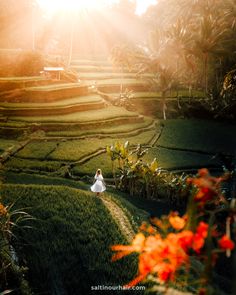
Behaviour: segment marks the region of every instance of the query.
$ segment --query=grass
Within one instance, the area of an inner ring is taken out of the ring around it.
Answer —
[[[22,121],[23,122],[14,122],[8,121],[6,122],[0,122],[0,128],[18,128],[16,129],[20,128],[24,128],[29,126],[28,125],[27,123]]]
[[[67,179],[60,177],[53,177],[41,175],[23,173],[19,173],[7,172],[4,177],[4,182],[10,184],[29,184],[44,185],[61,186],[65,186],[78,189],[82,189],[87,191],[90,190],[90,184],[86,184],[82,181]],[[113,202],[115,202],[126,214],[131,224],[133,225],[134,229],[138,230],[138,226],[141,225],[142,221],[148,219],[148,214],[146,211],[138,209],[136,206],[131,205],[129,201],[126,200],[127,194],[112,189],[108,187],[106,188],[110,193],[106,193],[106,197]]]
[[[29,87],[25,90],[28,91],[43,91],[60,90],[74,88],[76,88],[82,86],[78,83],[59,83],[57,84],[53,84],[38,86],[33,87]]]
[[[29,76],[31,77],[27,76],[23,76],[19,77],[0,77],[0,82],[16,82],[33,81],[38,81],[45,80],[45,78],[40,76]]]
[[[6,172],[2,173],[2,179],[3,177],[5,183],[10,184],[24,184],[29,185],[27,184],[33,185],[31,184],[41,185],[62,186],[67,186],[73,188],[87,190],[88,192],[89,187],[85,183],[78,180],[73,180],[55,176],[43,175],[34,174],[20,173],[16,173],[9,171],[4,171]]]
[[[198,154],[193,152],[181,151],[171,150],[160,148],[150,148],[144,158],[145,161],[150,162],[155,158],[157,159],[159,167],[166,169],[185,168],[199,167],[199,168],[203,167],[207,167],[216,165],[220,165],[219,161],[215,160],[213,160],[211,155]]]
[[[47,155],[55,149],[57,148],[57,142],[53,141],[40,141],[34,140],[36,141],[31,142],[28,144],[21,150],[17,153],[17,157],[21,158],[30,159],[38,159],[44,160]]]
[[[52,172],[53,173],[60,173],[61,163],[57,161],[43,161],[41,160],[23,159],[15,157],[11,157],[5,164],[6,169],[14,171],[23,171],[31,173],[37,172],[44,173]]]
[[[78,70],[79,72],[78,77],[83,80],[94,80],[111,79],[109,78],[116,79],[139,79],[137,76],[134,72],[131,72],[123,73],[118,70],[110,69],[104,69],[102,72],[98,71],[85,72],[81,72]],[[151,74],[145,74],[142,76],[147,77],[149,77],[153,75]]]
[[[97,150],[104,148],[108,145],[114,144],[118,140],[121,142],[129,141],[130,143],[135,145],[140,143],[143,144],[147,144],[155,134],[155,130],[151,130],[132,137],[127,137],[117,138],[114,133],[114,138],[105,138],[101,139],[95,138],[87,138],[79,140],[57,141],[42,141],[36,140],[31,142],[18,152],[15,157],[11,157],[6,163],[6,168],[11,170],[30,171],[36,171],[43,173],[51,172],[60,175],[64,175],[64,171],[62,166],[63,162],[73,162],[78,160],[85,156],[89,156]],[[97,165],[103,166],[103,154],[100,158],[95,157],[96,161],[92,159],[84,165],[79,165],[79,169],[75,168],[75,174],[91,174]],[[110,164],[109,159],[104,161]],[[96,166],[94,162],[98,161]]]
[[[150,118],[144,117],[144,122],[125,124],[117,125],[105,127],[100,128],[99,133],[100,134],[109,134],[126,133],[134,131],[139,129],[146,128],[154,121]],[[93,135],[98,135],[98,130],[96,129],[82,130],[79,128],[75,130],[61,131],[50,131],[46,132],[46,135],[50,137],[51,136],[65,137],[76,136],[82,136]]]
[[[89,294],[91,286],[102,285],[121,285],[129,281],[134,275],[136,271],[136,264],[133,256],[127,258],[115,263],[111,262],[112,253],[110,249],[111,245],[125,242],[119,229],[113,220],[104,204],[91,193],[63,186],[27,185],[13,185],[9,184],[3,186],[4,204],[14,202],[16,208],[28,208],[27,211],[36,219],[30,224],[32,228],[24,229],[19,228],[16,233],[18,237],[18,241],[15,247],[17,251],[18,257],[26,263],[29,270],[27,274],[30,284],[34,293],[53,293],[55,292],[71,294]]]
[[[162,93],[160,91],[158,92],[137,92],[133,93],[133,97],[136,98],[140,98],[145,99],[143,98],[149,99],[158,98],[162,97]],[[171,97],[175,98],[178,97],[176,96],[189,98],[189,92],[190,91],[182,89],[184,90],[175,91],[171,91],[167,92],[166,96],[167,98],[171,98]],[[201,98],[205,97],[204,93],[201,91],[193,90],[192,93],[192,97],[195,98]]]
[[[231,135],[235,133],[236,126],[230,124],[213,122],[202,120],[169,120],[163,121],[164,127],[162,134],[155,147],[150,149],[144,159],[150,162],[156,157],[161,168],[168,169],[172,169],[198,167],[205,167],[218,166],[222,164],[216,159],[212,160],[212,156],[217,152],[234,153],[236,145],[236,138]],[[105,133],[112,130],[111,138],[98,138],[98,134],[94,129],[87,132],[92,136],[94,133],[94,138],[89,138],[61,141],[56,140],[52,141],[34,141],[29,144],[17,154],[17,158],[15,157],[9,160],[6,164],[8,169],[17,169],[27,171],[38,171],[41,173],[51,172],[59,175],[64,173],[61,166],[63,162],[74,162],[93,153],[97,150],[104,148],[108,145],[114,144],[117,141],[124,142],[128,140],[132,144],[147,144],[155,133],[154,129],[135,136],[123,136],[119,138],[116,133],[120,130],[127,131],[132,127],[136,128],[136,124],[128,125],[115,126],[110,129],[101,129],[100,132]],[[94,172],[98,167],[102,169],[105,177],[112,177],[110,160],[105,153],[90,159],[87,163],[76,165],[72,172],[76,175],[88,175],[93,176]],[[1,142],[7,147],[11,143],[5,140]],[[82,134],[86,137],[87,131],[81,131],[80,135]],[[72,131],[67,134],[74,135]],[[45,161],[39,161],[47,157]],[[31,158],[36,160],[29,160]]]
[[[163,146],[174,148],[178,148],[194,150],[199,150],[211,153],[221,152],[225,152],[234,153],[236,146],[236,137],[232,135],[236,133],[236,125],[219,122],[210,121],[204,120],[197,120],[194,119],[190,120],[171,120],[163,121],[164,127],[162,134],[157,144]]]
[[[0,103],[1,108],[2,107],[7,108],[39,108],[56,107],[60,107],[72,105],[82,104],[87,103],[98,102],[102,101],[101,97],[98,95],[90,95],[86,96],[82,96],[70,98],[53,102],[48,102],[40,103],[34,102],[28,103],[24,102],[16,103],[4,103],[6,102]]]
[[[88,155],[102,148],[106,148],[107,145],[111,145],[115,143],[117,139],[114,134],[114,138],[101,138],[103,139],[95,138],[89,138],[81,140],[73,140],[60,143],[57,149],[49,155],[48,159],[54,160],[73,161],[79,160],[82,156]],[[132,144],[147,144],[155,134],[154,130],[144,132],[136,136],[130,137],[119,138],[118,140],[122,142],[128,141]]]
[[[98,80],[97,83],[98,87],[101,86],[118,85],[122,84],[124,86],[143,85],[145,85],[148,83],[141,79],[137,79],[139,78],[134,79],[128,78],[130,79],[125,79],[119,78],[121,79],[105,79],[101,81]]]
[[[139,100],[143,99],[145,103],[145,101],[153,100],[162,98],[162,94],[161,91],[154,92],[152,91],[148,91],[142,92],[144,91],[134,92],[136,91],[132,92],[132,98],[134,101],[135,103],[135,99]],[[169,98],[176,98],[177,96],[185,98],[189,98],[189,94],[188,90],[179,90],[178,92],[176,91],[171,91],[167,92],[166,96],[167,100]],[[203,92],[201,91],[193,90],[192,93],[193,100],[195,98],[204,98],[205,96]],[[119,92],[113,92],[115,93],[110,93],[110,95],[113,95],[117,97],[119,96]]]
[[[79,78],[84,80],[88,79],[89,80],[97,80],[113,78],[113,79],[120,78],[136,78],[135,74],[133,73],[124,73],[108,71],[109,72],[99,72],[79,73]]]
[[[113,177],[112,172],[111,164],[111,160],[110,159],[106,153],[105,153],[91,159],[87,162],[83,164],[77,165],[72,169],[72,173],[76,175],[85,175],[94,176],[96,170],[99,168],[102,170],[103,174],[103,176],[107,178],[109,177]]]
[[[154,91],[133,91],[132,94],[132,98],[134,101],[135,103],[135,100],[142,100],[145,102],[151,100],[159,99],[162,98],[162,92],[160,91],[152,92]],[[186,90],[182,89],[184,90],[174,91],[175,90],[167,92],[166,96],[167,100],[169,98],[175,98],[178,96],[177,95],[182,98],[189,98],[189,94],[188,90]],[[194,90],[192,92],[192,99],[200,98],[204,98],[205,96],[203,92],[202,91]],[[119,97],[120,93],[118,92],[113,92],[108,94],[112,95],[116,97]]]
[[[14,140],[10,140],[1,138],[0,143],[0,152],[3,152],[12,147],[16,145],[18,142]]]
[[[110,119],[128,117],[137,117],[137,113],[127,111],[126,109],[118,107],[112,106],[106,108],[97,110],[86,111],[82,112],[78,112],[70,114],[51,116],[14,116],[9,118],[14,121],[33,122],[87,122],[85,121],[92,122],[102,120],[106,120]],[[99,126],[99,121],[98,124]]]
[[[176,151],[159,148],[150,148],[146,154],[143,159],[146,162],[151,163],[155,157],[158,163],[159,167],[165,169],[187,169],[195,167],[198,168],[207,167],[220,166],[220,162],[216,160],[211,159],[213,156],[190,152]],[[86,175],[93,176],[97,168],[102,169],[104,177],[112,177],[112,173],[111,162],[110,158],[105,153],[95,157],[91,159],[87,162],[80,165],[76,165],[73,169],[73,173],[79,175]]]

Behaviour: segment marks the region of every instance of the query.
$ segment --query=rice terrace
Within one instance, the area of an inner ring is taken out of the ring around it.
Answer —
[[[62,0],[0,0],[0,184],[0,294],[39,295],[115,294],[224,295],[236,294],[236,109],[236,0],[182,0],[104,0],[100,1]]]

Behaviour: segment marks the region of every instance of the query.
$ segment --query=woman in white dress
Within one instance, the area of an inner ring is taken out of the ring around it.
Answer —
[[[99,196],[100,194],[101,193],[106,190],[106,189],[101,169],[98,169],[96,172],[95,176],[94,177],[95,182],[91,187],[91,191],[96,192],[96,195]]]

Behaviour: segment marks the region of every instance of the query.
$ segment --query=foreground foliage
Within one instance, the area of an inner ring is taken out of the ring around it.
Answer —
[[[168,293],[169,287],[178,289],[184,291],[189,291],[194,294],[222,294],[217,285],[212,276],[217,259],[224,251],[229,258],[236,244],[230,239],[231,226],[235,225],[235,202],[228,203],[224,197],[220,189],[222,182],[228,178],[230,174],[226,174],[221,177],[212,177],[209,173],[207,169],[201,169],[196,177],[187,179],[188,184],[193,185],[192,194],[189,200],[186,214],[182,217],[176,212],[171,212],[168,216],[164,216],[159,219],[155,218],[151,219],[151,225],[144,224],[140,229],[141,231],[134,239],[131,245],[127,246],[123,245],[116,245],[111,248],[115,251],[119,251],[112,257],[114,261],[136,251],[139,255],[139,267],[138,276],[127,285],[132,287],[147,278],[151,280],[155,290],[163,290],[157,286],[165,285],[166,287],[164,294]],[[228,286],[228,290],[233,293],[232,286]],[[228,260],[227,264],[231,264]]]
[[[13,233],[14,228],[21,226],[22,230],[25,226],[25,222],[31,220],[31,217],[27,213],[23,211],[18,209],[14,209],[14,202],[9,206],[4,206],[0,201],[0,290],[1,294],[6,294],[14,292],[14,294],[23,294],[27,295],[32,294],[28,286],[28,282],[24,278],[24,274],[26,270],[24,267],[20,267],[18,260],[13,244],[16,237]]]

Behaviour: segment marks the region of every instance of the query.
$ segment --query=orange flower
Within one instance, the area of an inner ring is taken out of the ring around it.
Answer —
[[[193,242],[192,247],[195,252],[200,253],[200,251],[203,247],[205,243],[205,238],[206,238],[208,234],[208,230],[209,226],[204,222],[200,222],[196,230],[196,232],[193,237]]]
[[[154,217],[150,219],[151,224],[152,224],[160,228],[164,227],[163,226],[163,222],[159,219],[156,217]]]
[[[147,229],[147,223],[146,222],[142,222],[141,226],[139,227],[140,231],[146,231]]]
[[[174,278],[175,269],[173,269],[173,268],[170,264],[164,263],[160,265],[159,264],[158,276],[159,280],[163,283],[169,281],[169,280],[173,280]]]
[[[187,179],[187,182],[192,184],[196,186],[198,189],[194,198],[196,201],[200,202],[201,205],[203,205],[208,201],[213,200],[220,197],[220,188],[221,182],[225,180],[227,178],[225,177],[212,177],[207,169],[200,169],[197,177]]]
[[[154,227],[153,226],[149,226],[147,229],[147,233],[151,235],[152,234],[156,233],[156,231]]]
[[[199,254],[201,249],[203,248],[205,241],[204,239],[200,234],[196,233],[193,238],[193,241],[192,248],[195,252]]]
[[[145,253],[140,254],[139,259],[139,275],[126,285],[124,286],[127,287],[131,287],[137,285],[140,281],[144,280],[147,275],[152,272],[153,269],[157,263],[155,259],[153,257],[151,253],[143,252]]]
[[[170,216],[169,219],[169,221],[171,225],[174,229],[179,230],[183,229],[186,223],[185,219],[178,216]]]
[[[209,172],[208,169],[204,168],[198,170],[198,175],[201,177],[205,177],[209,176]]]
[[[194,200],[203,202],[204,203],[209,200],[211,200],[218,194],[213,190],[212,189],[205,187],[201,187],[203,188],[200,188],[194,197]]]
[[[0,203],[0,215],[4,216],[5,215],[7,214],[7,210],[5,206],[4,205]]]
[[[178,234],[178,243],[185,252],[187,252],[188,249],[191,248],[193,242],[193,238],[194,236],[193,232],[188,230],[185,230],[179,233]]]
[[[135,237],[132,243],[132,247],[133,247],[135,252],[141,252],[143,248],[145,240],[145,238],[144,234],[140,233],[138,233]]]
[[[163,241],[160,235],[156,234],[158,235],[153,236],[149,236],[146,238],[145,245],[145,251],[153,251],[157,249],[161,249],[159,248],[163,246]]]
[[[204,238],[206,238],[208,233],[208,228],[209,228],[208,224],[207,224],[204,222],[200,222],[196,230],[196,233],[203,237]]]
[[[113,255],[112,260],[113,261],[115,261],[134,252],[141,252],[143,248],[145,240],[145,236],[141,233],[140,233],[136,235],[132,243],[132,245],[114,245],[110,248],[114,251],[121,251]]]
[[[234,249],[235,245],[233,241],[226,235],[224,235],[218,242],[219,245],[221,249],[228,250],[226,249],[230,250]]]
[[[139,272],[141,275],[145,275],[145,276],[153,270],[157,263],[156,257],[150,252],[143,252],[139,257]]]

